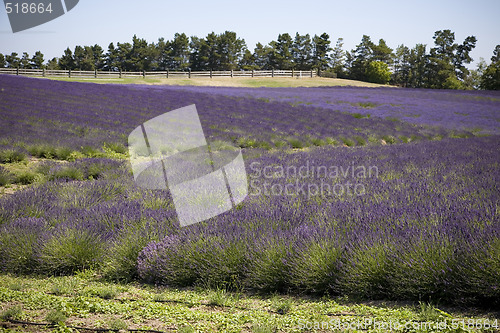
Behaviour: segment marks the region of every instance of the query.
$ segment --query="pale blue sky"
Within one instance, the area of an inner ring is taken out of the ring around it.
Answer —
[[[109,43],[131,41],[133,34],[155,43],[159,37],[172,38],[175,32],[181,32],[202,37],[213,31],[218,33],[228,30],[234,31],[247,42],[247,46],[252,50],[257,42],[269,43],[282,32],[320,34],[326,31],[330,36],[333,44],[338,37],[344,37],[344,49],[350,50],[359,43],[363,34],[370,35],[374,42],[383,37],[392,49],[402,43],[411,47],[418,43],[433,44],[432,36],[436,30],[449,29],[455,32],[457,41],[462,42],[467,35],[475,35],[478,39],[477,47],[471,54],[476,62],[481,56],[489,62],[494,46],[500,43],[500,0],[444,0],[424,0],[411,2],[400,0],[372,1],[363,0],[347,1],[310,0],[306,1],[290,0],[286,1],[258,0],[243,2],[225,0],[201,1],[144,0],[140,1],[116,0],[80,0],[79,4],[65,15],[43,25],[16,34],[12,33],[4,7],[0,5],[0,53],[7,54],[26,51],[31,55],[40,49],[47,59],[61,55],[67,46],[74,50],[75,45],[88,45],[99,44],[106,50]]]

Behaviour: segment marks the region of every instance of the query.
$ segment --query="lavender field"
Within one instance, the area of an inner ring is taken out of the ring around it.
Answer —
[[[171,286],[206,286],[265,292],[291,292],[370,299],[430,301],[464,305],[500,306],[500,95],[490,92],[461,92],[379,88],[230,88],[116,85],[63,82],[0,75],[0,186],[30,184],[12,194],[0,196],[0,262],[1,270],[21,274],[72,274],[84,268],[95,268],[111,280],[136,280]],[[243,149],[250,195],[234,209],[209,220],[181,229],[169,192],[142,189],[135,185],[127,158],[126,139],[131,130],[153,117],[189,104],[196,104],[209,145],[237,145]]]

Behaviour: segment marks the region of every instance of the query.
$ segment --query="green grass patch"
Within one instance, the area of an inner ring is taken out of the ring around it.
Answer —
[[[94,271],[83,271],[72,277],[80,286],[84,286],[90,292],[80,292],[74,297],[51,294],[53,284],[68,277],[55,277],[51,278],[18,276],[0,274],[0,305],[2,309],[0,317],[4,320],[14,319],[40,323],[44,322],[59,323],[79,323],[78,326],[122,330],[127,328],[152,329],[160,331],[201,332],[294,332],[314,330],[304,328],[305,323],[337,321],[353,325],[367,319],[378,322],[407,323],[412,327],[424,321],[435,324],[446,321],[449,326],[453,322],[469,321],[494,323],[497,319],[494,314],[464,309],[442,308],[426,303],[398,303],[392,302],[354,303],[346,299],[332,296],[322,298],[275,294],[271,296],[254,294],[234,294],[224,291],[215,296],[214,291],[202,288],[186,289],[161,288],[150,285],[103,283]],[[126,292],[127,296],[121,299],[97,297],[96,291],[101,288],[109,288]],[[43,326],[26,326],[33,331],[44,333],[53,332],[54,328],[47,327]],[[13,290],[7,287],[14,283],[26,285],[24,290]],[[374,327],[369,327],[363,332],[381,332]],[[466,327],[462,332],[473,332],[473,329]],[[155,295],[161,295],[161,299],[155,300]],[[455,332],[451,329],[440,332]]]

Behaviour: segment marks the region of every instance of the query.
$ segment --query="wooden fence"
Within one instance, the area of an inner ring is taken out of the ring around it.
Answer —
[[[308,77],[314,77],[319,76],[317,72],[312,70],[308,71],[290,70],[276,70],[228,71],[152,71],[148,72],[104,71],[55,70],[41,69],[0,68],[0,74],[5,74],[29,76],[44,77],[61,77],[96,78],[147,78],[171,78],[218,77]]]

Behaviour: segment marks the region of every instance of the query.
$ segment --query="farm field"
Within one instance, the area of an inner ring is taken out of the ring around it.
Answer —
[[[240,88],[146,85],[112,85],[0,76],[0,269],[0,297],[4,318],[25,321],[44,322],[50,309],[59,311],[71,326],[111,327],[110,321],[131,328],[151,328],[167,331],[183,330],[268,332],[279,331],[312,331],[299,323],[337,319],[351,323],[366,317],[378,321],[497,320],[500,296],[500,94],[491,92],[467,92],[358,87],[283,88]],[[234,145],[242,149],[249,183],[249,196],[234,209],[204,222],[181,228],[169,192],[136,187],[127,157],[127,135],[136,127],[157,115],[195,103],[209,146],[224,149]],[[12,321],[5,329],[22,329]],[[379,327],[369,327],[367,331],[388,331]],[[442,331],[462,331],[457,327]],[[139,301],[116,301],[121,298]]]
[[[49,79],[70,82],[83,82],[102,83],[125,84],[171,85],[192,86],[238,87],[307,87],[330,86],[351,86],[374,87],[379,87],[383,85],[353,80],[343,79],[337,79],[317,77],[312,78],[305,76],[300,78],[276,77],[256,77],[252,78],[240,77],[221,77],[205,78],[201,77],[183,78],[176,78],[172,77],[168,78],[121,78],[112,79],[100,78],[80,78],[76,77],[68,78],[61,78],[53,77]]]

